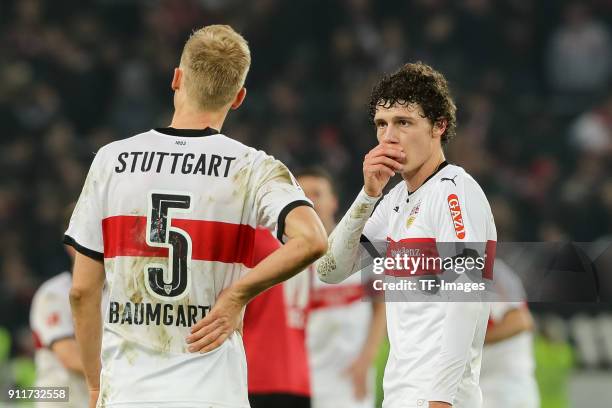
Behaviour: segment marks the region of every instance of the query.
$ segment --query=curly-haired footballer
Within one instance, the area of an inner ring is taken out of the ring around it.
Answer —
[[[363,164],[364,187],[351,207],[330,236],[328,253],[317,262],[317,271],[321,280],[331,283],[340,282],[359,268],[358,242],[388,242],[387,256],[428,243],[455,259],[468,248],[475,249],[481,259],[495,247],[496,231],[488,201],[476,181],[460,167],[445,162],[443,145],[455,135],[456,111],[445,77],[423,63],[407,64],[395,73],[382,79],[374,88],[369,104],[371,117],[375,126],[378,143],[365,157]],[[452,302],[452,293],[432,293],[429,302],[394,301],[390,286],[376,289],[385,289],[387,328],[391,347],[384,377],[384,408],[459,407],[479,408],[483,404],[479,384],[480,361],[490,305],[483,302]],[[386,185],[396,172],[404,179],[394,187],[374,209]],[[418,275],[430,275],[433,270],[412,268],[401,272]],[[385,276],[385,283],[401,281],[394,276]],[[492,266],[488,262],[482,273],[487,274]],[[457,282],[467,279],[466,275],[456,276]],[[386,274],[398,273],[397,267]],[[433,282],[430,278],[417,282]],[[446,267],[432,272],[442,272]],[[444,247],[443,242],[453,243]]]

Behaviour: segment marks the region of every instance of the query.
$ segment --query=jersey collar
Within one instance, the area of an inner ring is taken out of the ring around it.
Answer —
[[[218,130],[208,127],[204,129],[179,129],[171,127],[166,127],[162,128],[155,128],[154,130],[158,132],[163,134],[172,136],[189,137],[195,137],[208,136],[212,135],[219,134]]]
[[[408,195],[409,196],[413,194],[417,191],[431,179],[437,174],[445,167],[449,164],[446,160],[444,161],[443,161],[431,175],[427,177],[423,183],[415,190],[411,192],[412,191],[407,191]]]

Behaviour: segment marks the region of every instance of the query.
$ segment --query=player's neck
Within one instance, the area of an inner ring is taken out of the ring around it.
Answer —
[[[219,111],[215,112],[209,111],[195,111],[187,109],[177,109],[174,114],[170,126],[177,129],[204,129],[209,127],[220,131],[227,115],[227,111]]]
[[[414,192],[432,175],[445,160],[444,152],[440,149],[440,153],[432,154],[429,159],[424,162],[420,167],[409,173],[402,174],[402,178],[405,180],[409,192]]]

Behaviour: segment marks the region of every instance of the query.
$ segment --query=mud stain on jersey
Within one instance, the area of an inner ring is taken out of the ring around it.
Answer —
[[[141,243],[146,243],[146,238],[147,220],[143,217],[138,217],[134,223],[132,230],[127,233],[132,235],[135,241]],[[153,234],[158,230],[154,228],[151,232]],[[154,240],[157,238],[152,236],[151,239]]]
[[[369,217],[372,206],[372,204],[365,203],[361,204],[360,204],[353,209],[350,214],[350,217],[354,219],[360,219],[364,218]]]
[[[108,382],[104,377],[101,381],[102,385],[99,396],[99,408],[106,408],[107,406],[108,401],[110,392]]]
[[[232,178],[234,185],[234,189],[232,193],[233,196],[237,196],[243,194],[247,189],[248,185],[248,181],[250,177],[250,171],[251,167],[249,163],[245,163],[236,173]]]
[[[137,355],[134,346],[130,341],[126,341],[124,340],[119,347],[119,352],[122,353],[129,365],[134,365]]]
[[[124,277],[124,285],[126,297],[127,297],[134,303],[140,303],[142,300],[156,302],[148,292],[145,283],[145,279],[147,275],[147,271],[145,269],[148,264],[167,264],[167,258],[157,257],[138,257],[131,260],[128,270]]]
[[[156,338],[159,348],[159,352],[166,353],[170,351],[170,347],[172,342],[172,338],[168,332],[168,331],[164,326],[160,326],[155,329]]]
[[[347,240],[346,244],[346,248],[350,250],[354,249],[356,247],[360,244],[360,237],[356,237],[358,238],[354,238]]]
[[[161,257],[134,257],[124,260],[122,265],[116,264],[122,270],[114,275],[117,287],[113,295],[106,320],[114,325],[114,330],[119,331],[126,341],[130,341],[134,344],[141,344],[153,350],[160,356],[167,359],[170,353],[187,353],[187,347],[185,339],[188,333],[188,328],[204,317],[210,309],[210,305],[198,305],[201,296],[211,289],[201,288],[194,281],[190,285],[190,290],[182,298],[174,300],[159,299],[147,289],[148,273],[146,269],[148,264],[167,264],[167,258]],[[188,274],[192,274],[193,270],[189,267]],[[110,263],[106,267],[116,266]]]
[[[281,162],[277,160],[272,158],[267,158],[262,164],[264,174],[269,173],[265,180],[270,180],[277,179],[292,185],[294,184],[290,173],[287,167]]]
[[[335,258],[331,252],[326,253],[320,260],[317,265],[317,273],[321,276],[327,276],[331,271],[335,270],[337,266]]]
[[[246,179],[249,174],[250,167],[249,167],[248,163],[244,163],[246,164],[238,170],[234,175],[232,179],[234,183],[239,183],[244,184],[245,179]]]

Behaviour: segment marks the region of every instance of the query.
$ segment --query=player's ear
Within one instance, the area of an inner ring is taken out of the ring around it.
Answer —
[[[338,199],[336,195],[334,194],[332,200],[333,198],[332,206],[334,215],[337,212],[339,205]]]
[[[234,110],[238,109],[238,108],[243,102],[246,96],[247,91],[245,87],[242,87],[236,95],[235,99],[234,100],[231,105],[231,109]]]
[[[171,88],[173,91],[177,91],[180,87],[181,80],[182,76],[182,70],[178,67],[174,69],[174,72],[171,84]]]
[[[435,137],[439,138],[443,135],[447,128],[448,124],[448,123],[447,119],[443,118],[438,118],[434,123],[433,128],[433,132],[432,132]]]

